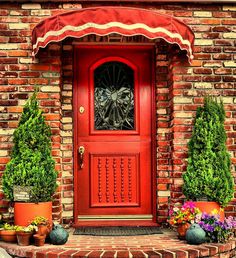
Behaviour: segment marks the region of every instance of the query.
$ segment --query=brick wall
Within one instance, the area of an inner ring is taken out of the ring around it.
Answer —
[[[197,107],[202,103],[202,96],[206,93],[223,97],[227,114],[225,126],[228,137],[227,145],[232,157],[232,172],[235,178],[236,152],[236,71],[236,35],[235,31],[236,21],[236,5],[209,5],[153,4],[140,4],[139,7],[152,8],[181,19],[192,28],[196,36],[195,47],[195,58],[191,66],[187,65],[185,56],[174,46],[170,46],[161,40],[156,43],[156,90],[157,112],[157,196],[158,222],[165,222],[168,212],[168,208],[176,202],[182,201],[184,197],[181,191],[182,175],[186,168],[187,148],[187,143],[191,135],[193,118]],[[17,125],[22,107],[35,86],[39,86],[40,90],[39,97],[41,107],[44,109],[46,118],[52,129],[53,155],[55,159],[59,173],[58,180],[60,185],[55,196],[53,212],[56,220],[63,218],[64,223],[73,219],[73,161],[72,157],[73,145],[73,111],[72,107],[73,87],[72,56],[73,50],[72,41],[68,40],[55,44],[49,44],[47,48],[40,51],[39,59],[33,64],[31,57],[31,30],[39,21],[51,15],[70,10],[88,6],[88,4],[72,3],[58,3],[0,3],[0,173],[2,173],[8,160],[12,144],[12,136],[14,129]],[[227,214],[236,215],[235,198],[227,208]],[[7,205],[1,192],[2,205]]]

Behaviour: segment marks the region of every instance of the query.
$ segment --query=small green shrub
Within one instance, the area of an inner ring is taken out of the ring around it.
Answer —
[[[7,198],[12,201],[14,200],[13,192],[13,188],[15,185],[24,186],[32,186],[31,194],[31,198],[30,202],[39,202],[50,201],[56,189],[56,183],[57,173],[55,170],[55,163],[51,154],[51,140],[50,142],[51,132],[50,127],[45,123],[45,119],[42,114],[42,110],[39,109],[38,103],[35,92],[25,105],[19,123],[18,127],[14,132],[13,139],[14,145],[12,150],[11,159],[7,165],[3,175],[3,190],[6,197]]]
[[[196,117],[195,119],[193,133],[188,145],[189,150],[188,155],[188,161],[187,170],[183,177],[184,182],[183,191],[187,199],[195,200],[206,197],[210,201],[216,201],[224,208],[232,198],[234,190],[234,184],[230,169],[231,165],[230,156],[226,148],[226,133],[224,128],[225,114],[224,107],[222,101],[218,102],[217,99],[210,97],[205,97],[204,102],[204,106],[197,109]]]

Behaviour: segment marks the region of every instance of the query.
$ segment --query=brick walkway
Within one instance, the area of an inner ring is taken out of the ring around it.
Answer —
[[[0,242],[0,246],[13,256],[24,257],[47,258],[93,257],[114,258],[112,257],[123,258],[128,257],[139,258],[143,257],[162,258],[184,258],[207,257],[221,258],[236,257],[236,253],[235,248],[236,244],[236,240],[233,240],[226,244],[205,244],[197,246],[193,245],[189,245],[184,241],[178,240],[175,232],[168,230],[163,230],[163,234],[125,237],[109,237],[87,236],[76,236],[71,234],[67,243],[62,246],[55,246],[47,244],[42,247],[31,246],[21,247],[16,244],[11,244]]]

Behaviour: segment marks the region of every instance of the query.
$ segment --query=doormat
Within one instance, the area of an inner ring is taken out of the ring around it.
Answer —
[[[124,226],[118,227],[109,227],[105,226],[107,227],[82,227],[76,228],[73,234],[76,235],[83,235],[102,236],[128,236],[143,235],[158,234],[162,234],[160,227],[143,226],[135,227],[129,227],[131,226],[125,227]]]

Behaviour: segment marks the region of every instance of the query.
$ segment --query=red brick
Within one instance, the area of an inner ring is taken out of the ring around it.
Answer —
[[[47,258],[47,251],[38,251],[40,252],[36,252],[36,258]]]
[[[208,248],[210,253],[210,256],[216,255],[218,252],[218,247],[216,245],[212,244],[212,247],[210,244],[206,245],[207,244],[203,245]]]
[[[223,81],[226,82],[236,82],[236,76],[223,76]],[[234,95],[231,96],[235,96],[235,92],[234,90]]]
[[[5,106],[16,106],[18,103],[18,101],[16,100],[0,100],[0,105]]]
[[[33,92],[35,88],[36,87],[30,86],[21,86],[20,88],[19,86],[19,91],[22,92]]]
[[[58,119],[60,119],[60,115],[58,114],[47,114],[45,115],[46,121],[60,120]]]
[[[212,26],[208,26],[204,25],[205,26],[191,26],[191,29],[195,32],[207,32],[211,31]]]
[[[38,23],[43,19],[41,17],[31,16],[27,17],[25,17],[21,18],[21,22],[24,23]],[[30,14],[25,14],[23,15],[27,16]]]
[[[171,251],[172,251],[176,254],[176,258],[189,258],[188,253],[185,251],[181,250],[171,249]]]
[[[16,79],[8,79],[8,84],[11,85],[22,85],[27,84],[28,80],[26,79],[22,79],[18,78]]]
[[[203,24],[220,25],[221,23],[220,19],[201,19],[200,23]]]
[[[203,82],[220,82],[221,80],[221,76],[204,76],[202,79]]]
[[[8,25],[5,23],[0,23],[0,30],[7,30],[8,29]],[[0,34],[1,35],[3,36],[1,33]]]
[[[9,39],[9,43],[26,43],[27,41],[28,40],[24,37],[12,37]]]
[[[162,256],[162,257],[169,258],[175,258],[176,257],[175,254],[170,251],[166,250],[153,250],[155,251],[163,255]]]
[[[225,19],[227,20],[223,20],[221,21],[223,25],[236,25],[236,19]]]
[[[201,81],[201,77],[199,76],[184,76],[184,80],[186,81],[197,82]]]
[[[209,256],[209,249],[204,247],[200,247],[196,248],[200,251],[200,255],[204,257],[205,256]]]
[[[6,108],[8,109],[8,112],[13,113],[19,113],[23,111],[23,107],[19,106],[15,107],[10,107]]]
[[[143,252],[149,256],[147,257],[156,258],[161,258],[162,256],[161,255],[154,251],[145,251]]]
[[[19,32],[19,36],[24,37],[30,37],[31,35],[31,31],[27,31],[29,30],[25,31],[27,30],[22,30]],[[33,26],[34,28],[34,25],[30,25]],[[28,44],[27,46],[29,46]],[[33,28],[32,27],[32,29],[33,29]]]
[[[28,65],[20,64],[16,64],[18,65],[9,65],[9,70],[13,71],[17,71],[28,70],[29,69]]]
[[[79,251],[73,255],[73,258],[83,258],[87,256],[88,253],[89,255],[90,251]]]
[[[210,46],[212,47],[203,47],[202,50],[203,52],[210,53],[220,53],[221,51],[221,47],[214,47]]]
[[[224,54],[213,54],[213,59],[218,60],[231,60],[231,58],[232,58],[230,54],[226,54],[222,53]]]
[[[202,34],[202,38],[205,39],[218,39],[220,36],[221,35],[217,32],[212,32],[210,33],[206,33]]]
[[[232,30],[230,28],[223,26],[216,26],[212,28],[212,31],[217,32],[229,32]]]
[[[193,72],[196,74],[212,74],[212,69],[206,68],[196,68],[192,70],[194,71]]]
[[[4,78],[16,78],[18,75],[18,73],[16,72],[4,72],[3,75]]]
[[[110,258],[115,257],[116,252],[114,251],[105,251],[105,252],[102,256],[102,258]]]
[[[69,258],[73,256],[74,258],[73,254],[77,253],[79,251],[77,250],[69,250],[65,252],[64,252],[57,257],[64,258]]]
[[[50,251],[52,250],[48,251],[47,256],[47,258],[58,258],[59,254],[64,252],[65,250],[58,248],[60,249],[55,250],[57,249]]]
[[[44,78],[30,78],[29,80],[29,84],[34,85],[47,85],[49,84],[49,80]],[[40,93],[37,95],[41,96],[42,94],[46,94],[44,93]]]
[[[194,14],[193,13],[192,11],[183,11],[179,10],[174,12],[174,16],[176,16],[179,17],[177,16],[184,17],[190,17]]]
[[[215,46],[220,46],[218,45],[223,46],[232,46],[233,45],[232,40],[231,40],[217,39],[219,40],[215,40],[214,43]]]
[[[133,257],[138,258],[145,258],[145,256],[143,252],[139,251],[135,251],[131,250],[131,253]]]
[[[18,63],[18,59],[16,58],[0,58],[0,63],[3,64],[17,64]]]
[[[9,12],[8,10],[0,10],[0,16],[6,16],[10,13]]]
[[[31,258],[35,257],[34,256],[34,251],[28,250],[30,251],[26,251],[26,257]]]
[[[6,37],[12,36],[16,36],[18,35],[18,31],[8,30],[7,25],[5,24],[0,24],[0,36],[8,36]]]
[[[201,257],[199,255],[199,251],[197,250],[198,249],[193,246],[192,248],[186,249],[185,248],[183,249],[187,251],[189,256],[187,257],[190,258],[196,258]]]
[[[49,71],[50,67],[50,65],[48,64],[32,64],[31,66],[30,64],[30,69],[34,71]]]
[[[236,52],[236,48],[234,47],[225,47],[223,48],[224,52],[235,53]]]
[[[120,258],[129,258],[130,256],[128,251],[118,251],[117,254],[117,256],[115,257]]]
[[[20,76],[23,77],[39,77],[40,75],[40,73],[38,72],[20,72]]]
[[[87,257],[96,258],[100,257],[100,255],[104,252],[102,251],[93,251],[86,256]]]
[[[10,157],[0,157],[0,164],[6,164],[10,159]]]
[[[20,57],[24,57],[28,56],[28,52],[27,51],[17,50],[11,50],[13,51],[9,51],[8,54],[10,57],[14,57],[19,56]]]

